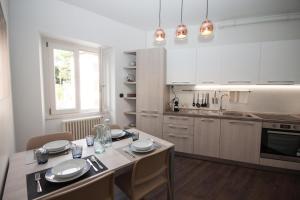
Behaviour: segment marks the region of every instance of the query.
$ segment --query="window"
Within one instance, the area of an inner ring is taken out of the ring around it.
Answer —
[[[100,76],[99,49],[87,47],[71,43],[50,39],[44,39],[43,43],[45,44],[43,54],[45,89],[45,97],[46,107],[48,107],[48,115],[53,115],[75,113],[83,113],[100,112]]]

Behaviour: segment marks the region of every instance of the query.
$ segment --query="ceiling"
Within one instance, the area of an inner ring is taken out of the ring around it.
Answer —
[[[158,12],[159,0],[60,0],[68,3],[89,10],[98,14],[143,30],[150,30],[155,28],[158,23]],[[287,13],[300,12],[300,0],[209,0],[209,18],[214,21],[220,21],[241,18],[254,17],[280,14]],[[205,16],[206,0],[184,0],[183,21],[186,24],[200,24]],[[180,10],[181,0],[162,0],[162,27],[167,28],[175,27],[180,22]]]

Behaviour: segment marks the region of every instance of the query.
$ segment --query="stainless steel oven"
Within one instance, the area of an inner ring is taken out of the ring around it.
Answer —
[[[263,125],[261,139],[261,158],[268,158],[296,162],[300,162],[300,125],[288,124],[276,123],[272,123],[264,122]]]

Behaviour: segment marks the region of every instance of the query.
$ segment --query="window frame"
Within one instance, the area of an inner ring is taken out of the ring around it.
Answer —
[[[101,90],[101,81],[102,77],[101,74],[102,70],[101,63],[101,48],[85,46],[71,42],[45,37],[46,38],[42,38],[42,53],[44,77],[44,88],[45,108],[46,118],[52,118],[68,116],[80,115],[99,114],[101,111],[101,102],[102,97]],[[55,84],[54,67],[54,59],[53,50],[58,49],[63,50],[72,51],[74,56],[75,90],[75,109],[69,109],[57,110],[56,107]],[[99,73],[99,109],[95,109],[81,110],[80,85],[80,75],[79,52],[84,51],[94,53],[98,55]]]

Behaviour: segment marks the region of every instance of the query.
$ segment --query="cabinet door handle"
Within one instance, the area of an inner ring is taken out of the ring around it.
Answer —
[[[228,81],[228,83],[251,83],[251,81]]]
[[[190,137],[186,136],[181,136],[172,134],[168,134],[169,137],[173,137],[177,138],[188,139]]]
[[[176,126],[168,125],[169,128],[178,129],[188,129],[188,127],[184,127]]]
[[[185,81],[181,82],[177,82],[176,80],[176,82],[172,81],[173,84],[190,84],[192,82]]]
[[[203,84],[214,84],[216,82],[212,81],[202,81]]]
[[[244,125],[253,126],[254,124],[255,123],[245,122],[240,122],[242,121],[236,122],[238,121],[234,122],[236,121],[232,121],[228,123],[231,123],[229,124],[238,125]]]
[[[294,81],[267,81],[268,83],[275,84],[294,84]]]
[[[174,117],[170,116],[167,118],[171,119],[184,120],[185,121],[189,119],[185,117]]]
[[[155,115],[151,114],[153,115],[149,114],[141,114],[141,116],[146,117],[152,117],[157,118],[158,116],[159,115]]]
[[[141,110],[141,113],[147,113],[154,114],[158,114],[158,111],[156,110]]]
[[[201,119],[202,122],[214,122],[216,120],[210,119]]]

